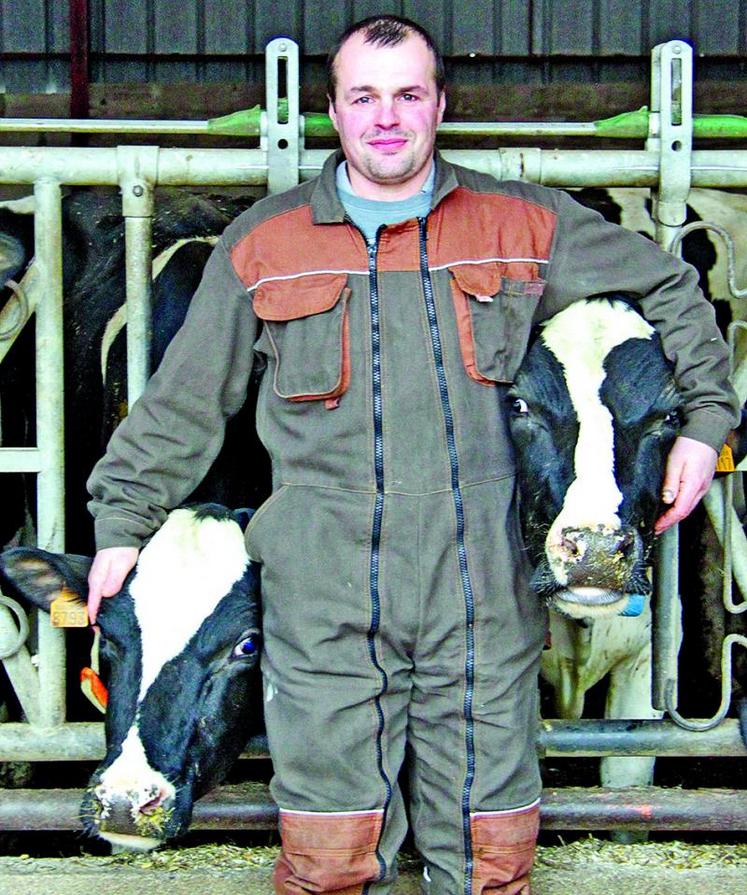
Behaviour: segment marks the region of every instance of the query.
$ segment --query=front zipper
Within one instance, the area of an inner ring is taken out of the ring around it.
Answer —
[[[380,700],[388,691],[388,677],[378,659],[375,640],[380,624],[381,609],[379,588],[380,548],[384,503],[384,470],[380,327],[379,301],[377,267],[378,238],[383,226],[378,229],[373,245],[367,243],[370,299],[372,358],[372,383],[374,438],[374,464],[376,491],[371,540],[371,549],[369,581],[371,598],[371,620],[367,638],[369,656],[370,660],[381,676],[381,689],[374,701],[378,720],[376,744],[378,769],[385,786],[385,795],[383,831],[392,794],[392,786],[385,769],[382,743],[385,726],[385,719]],[[377,848],[377,857],[380,867],[380,879],[386,872],[386,865]],[[369,885],[365,886],[364,892],[369,891]]]
[[[470,822],[470,801],[475,772],[474,727],[472,708],[474,689],[474,599],[468,566],[464,534],[464,509],[459,477],[459,467],[452,410],[449,396],[440,335],[427,254],[427,218],[418,218],[420,238],[420,272],[445,426],[451,476],[451,484],[456,516],[456,536],[460,575],[465,605],[466,637],[465,692],[463,707],[465,722],[465,746],[467,758],[467,769],[462,794],[462,817],[465,863],[464,895],[471,895],[473,867],[474,862]]]

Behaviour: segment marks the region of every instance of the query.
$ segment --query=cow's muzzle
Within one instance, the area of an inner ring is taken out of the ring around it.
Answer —
[[[174,815],[175,800],[173,792],[155,785],[138,787],[130,790],[112,790],[100,784],[87,789],[81,807],[81,816],[87,832],[102,838],[114,845],[132,850],[147,851],[154,849],[176,834],[175,827],[180,825]]]
[[[535,590],[546,597],[550,606],[563,614],[577,618],[615,615],[624,612],[628,606],[631,594],[649,594],[650,586],[645,570],[643,541],[637,531],[629,526],[618,527],[598,526],[594,527],[567,527],[550,533],[546,542],[545,559],[537,569],[532,583]]]

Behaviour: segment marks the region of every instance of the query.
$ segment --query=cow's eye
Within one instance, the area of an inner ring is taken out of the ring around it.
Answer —
[[[529,409],[527,402],[523,399],[519,397],[514,397],[511,401],[511,409],[514,414],[519,415],[524,415],[528,413]]]
[[[232,658],[237,659],[253,659],[258,657],[261,646],[261,635],[258,630],[246,631],[237,642],[232,651]]]

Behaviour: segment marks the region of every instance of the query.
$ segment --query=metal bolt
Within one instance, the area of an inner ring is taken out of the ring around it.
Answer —
[[[278,45],[279,52],[286,52],[287,50],[287,42],[283,42]]]
[[[678,44],[674,44],[672,52],[675,54],[680,54],[682,49],[680,45]]]
[[[132,190],[134,196],[138,197],[142,197],[144,193],[144,188],[140,185],[135,185]]]

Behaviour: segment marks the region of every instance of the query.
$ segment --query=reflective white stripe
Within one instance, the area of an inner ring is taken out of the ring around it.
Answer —
[[[341,817],[373,815],[384,814],[384,809],[357,810],[353,811],[333,812],[319,812],[298,810],[279,808],[279,812],[283,814],[305,816]]]
[[[291,280],[321,274],[349,274],[368,275],[369,270],[335,269],[323,269],[299,272],[293,274],[263,277],[247,288],[247,293],[255,290],[259,285],[269,282]],[[442,265],[428,267],[432,271],[440,270],[456,265],[477,265],[494,262],[531,262],[541,264],[549,263],[549,258],[517,257],[504,258],[500,257],[490,257],[482,259],[459,259],[450,261]]]
[[[368,270],[326,269],[320,270],[312,270],[291,274],[266,277],[260,279],[255,283],[247,288],[247,292],[251,292],[260,285],[267,282],[292,280],[308,276],[312,276],[322,274],[351,274],[368,275]]]
[[[515,262],[531,262],[541,264],[549,263],[549,258],[517,257],[491,257],[482,259],[459,259],[453,260],[441,265],[428,267],[430,271],[435,271],[458,265],[479,265],[487,263],[496,262],[508,263]]]
[[[537,798],[535,801],[523,807],[519,808],[493,811],[471,812],[470,817],[472,818],[510,815],[522,813],[537,807],[540,803],[540,798]]]

